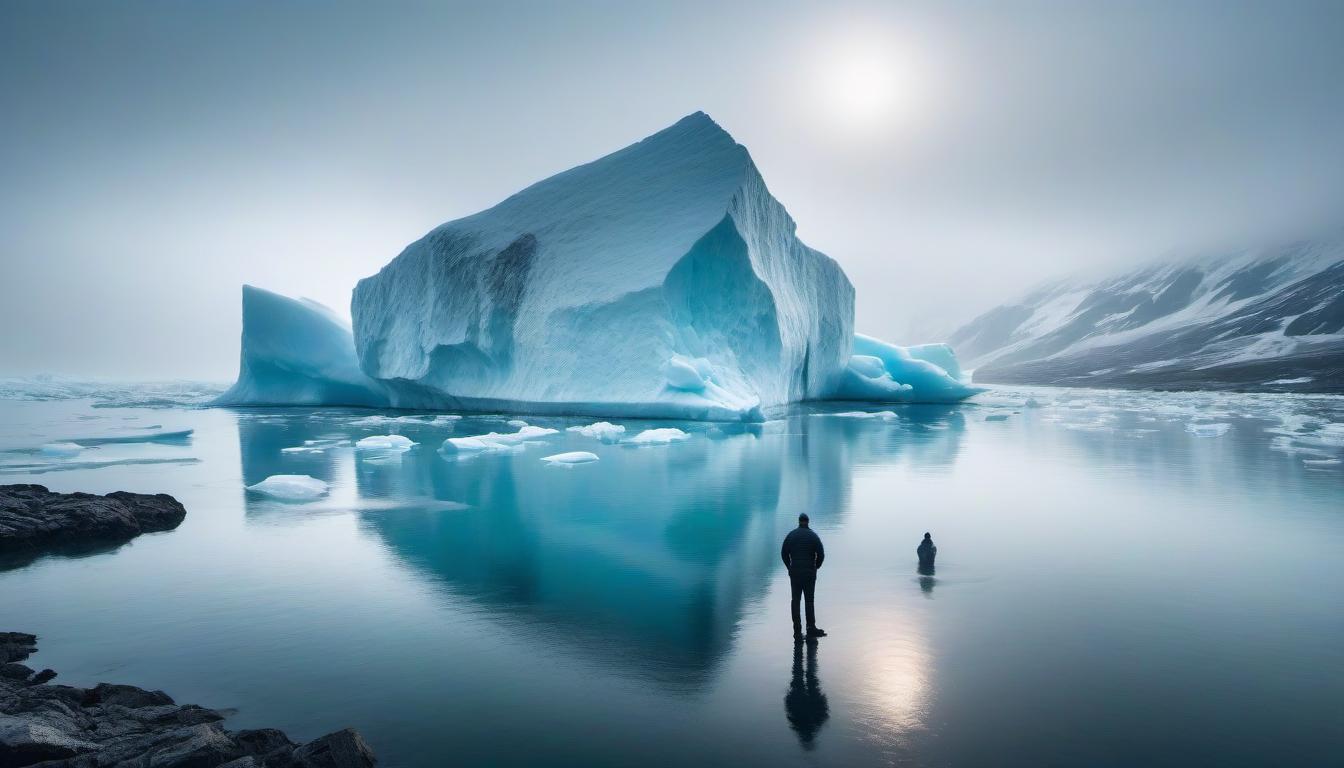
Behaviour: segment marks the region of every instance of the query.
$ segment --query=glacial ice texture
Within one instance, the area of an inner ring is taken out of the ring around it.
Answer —
[[[486,211],[437,227],[356,288],[352,305],[355,344],[363,372],[386,384],[393,406],[709,419],[760,419],[761,410],[791,402],[833,396],[845,379],[852,331],[854,289],[836,262],[798,241],[793,220],[771,195],[746,150],[705,115],[699,112],[628,148],[535,184]]]

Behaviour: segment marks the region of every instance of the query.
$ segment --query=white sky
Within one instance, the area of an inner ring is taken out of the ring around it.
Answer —
[[[801,238],[840,261],[857,287],[859,329],[900,342],[924,342],[1046,278],[1229,244],[1303,235],[1339,225],[1344,186],[1344,3],[1127,2],[862,4],[716,3],[356,4],[12,2],[0,6],[0,311],[0,376],[44,372],[80,375],[230,379],[236,371],[241,283],[316,299],[348,314],[349,290],[432,226],[488,207],[531,182],[613,151],[702,108],[750,150],[772,191],[797,219]]]

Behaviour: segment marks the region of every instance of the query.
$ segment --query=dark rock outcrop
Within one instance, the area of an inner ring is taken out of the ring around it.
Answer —
[[[115,492],[102,496],[84,493],[65,494],[52,492],[42,485],[21,484],[17,485],[0,485],[0,568],[22,565],[44,554],[84,554],[119,545],[143,533],[171,530],[181,523],[186,514],[183,506],[171,496]]]
[[[37,674],[21,662],[36,650],[34,636],[21,633],[0,633],[0,768],[39,766],[46,768],[275,768],[366,768],[375,764],[374,756],[357,732],[346,728],[298,746],[278,729],[228,731],[222,727],[223,713],[193,705],[178,705],[163,691],[149,691],[132,686],[103,683],[88,689],[46,683],[56,674],[49,669]]]

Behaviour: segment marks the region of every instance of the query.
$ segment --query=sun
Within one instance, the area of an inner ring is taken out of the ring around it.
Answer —
[[[875,132],[898,129],[919,117],[927,102],[927,72],[916,47],[890,30],[878,28],[849,28],[836,30],[821,36],[810,58],[809,83],[813,102],[828,123],[861,132]]]

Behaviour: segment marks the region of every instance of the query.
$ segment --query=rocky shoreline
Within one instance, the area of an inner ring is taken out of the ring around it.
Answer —
[[[49,683],[57,674],[48,668],[37,673],[22,662],[37,650],[35,635],[0,631],[0,768],[36,766],[43,768],[217,768],[363,768],[374,765],[375,758],[358,733],[350,729],[337,731],[304,744],[296,744],[277,729],[225,730],[220,724],[225,714],[195,705],[178,705],[163,691],[149,691],[134,686],[102,683],[87,689]]]
[[[79,555],[92,553],[120,545],[143,533],[171,530],[181,523],[187,513],[182,504],[167,494],[144,494],[116,492],[105,495],[82,493],[63,494],[50,491],[45,486],[33,484],[0,485],[0,568],[18,567],[47,554]]]

